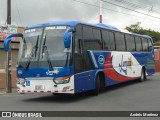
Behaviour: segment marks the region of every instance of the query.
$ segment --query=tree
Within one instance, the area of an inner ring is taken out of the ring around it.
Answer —
[[[160,41],[160,32],[157,32],[153,30],[149,29],[145,29],[141,27],[140,28],[140,24],[142,23],[138,22],[135,24],[130,24],[132,25],[125,27],[127,28],[124,28],[130,32],[144,35],[148,35],[152,37],[154,41],[155,42],[156,42]]]

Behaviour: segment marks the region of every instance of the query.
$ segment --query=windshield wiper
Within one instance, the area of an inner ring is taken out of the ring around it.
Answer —
[[[32,49],[26,64],[24,70],[27,71],[30,65],[31,61],[31,59],[32,61],[34,54],[36,58],[38,48],[39,38],[39,34],[37,38],[36,44]]]
[[[53,71],[53,67],[51,61],[49,57],[48,49],[46,45],[46,36],[48,35],[45,35],[44,41],[43,44],[42,53],[42,57],[43,59],[43,54],[45,51],[45,55],[49,66],[49,70],[52,71]]]

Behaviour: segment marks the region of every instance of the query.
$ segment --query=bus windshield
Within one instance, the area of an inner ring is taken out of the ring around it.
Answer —
[[[68,66],[69,64],[71,52],[67,52],[69,51],[68,49],[66,53],[66,49],[64,46],[64,33],[67,29],[69,27],[65,26],[48,26],[50,27],[32,29],[26,30],[24,35],[24,39],[21,41],[20,46],[18,63],[18,67],[25,68],[25,69],[29,67],[30,68],[43,68],[50,67],[48,68],[57,67],[61,67]]]
[[[68,27],[64,26],[54,26],[50,27],[47,27],[45,28],[43,37],[42,42],[42,48],[40,54],[40,58],[39,60],[41,64],[40,65],[41,67],[48,66],[48,63],[45,61],[49,61],[47,60],[49,59],[52,65],[52,66],[61,67],[68,66],[70,59],[70,57],[69,57],[71,53],[66,52],[66,48],[64,46],[64,34]]]

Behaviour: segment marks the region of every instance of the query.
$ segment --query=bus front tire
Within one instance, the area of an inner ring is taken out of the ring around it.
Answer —
[[[141,72],[141,76],[139,81],[142,82],[146,80],[145,69],[146,68],[142,68]]]
[[[95,85],[96,83],[95,88],[92,92],[92,95],[97,96],[99,94],[100,88],[100,80],[99,75],[97,75]]]

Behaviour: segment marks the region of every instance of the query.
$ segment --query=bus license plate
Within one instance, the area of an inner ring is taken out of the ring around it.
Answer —
[[[42,85],[35,85],[35,90],[44,90],[44,86]]]

